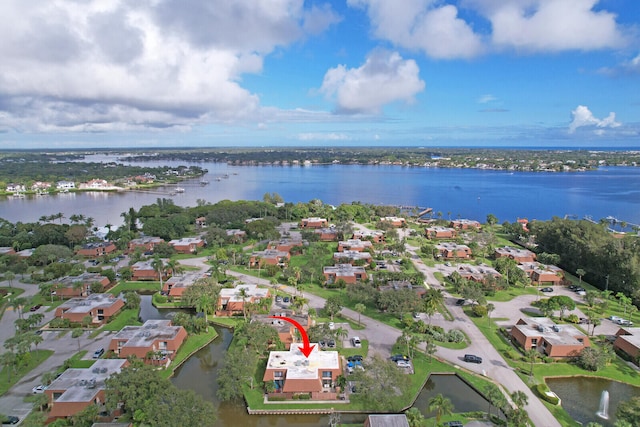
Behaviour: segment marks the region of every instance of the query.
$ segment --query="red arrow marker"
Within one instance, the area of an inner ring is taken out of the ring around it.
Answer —
[[[310,345],[309,339],[307,334],[304,328],[295,320],[288,317],[278,316],[270,316],[270,318],[278,319],[286,321],[292,324],[300,333],[303,340],[303,347],[300,348],[300,351],[308,358],[313,349],[314,349],[315,345]]]

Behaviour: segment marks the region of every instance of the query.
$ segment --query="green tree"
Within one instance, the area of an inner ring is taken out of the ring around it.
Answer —
[[[358,324],[361,324],[361,317],[360,319],[361,314],[365,312],[366,311],[366,307],[365,305],[361,303],[357,303],[356,305],[355,303],[354,309],[358,314]]]
[[[623,401],[619,403],[616,412],[616,416],[619,420],[623,420],[635,426],[640,425],[640,397],[636,396],[629,399],[630,400]]]
[[[12,272],[11,271],[7,271],[4,275],[4,280],[5,280],[9,282],[9,287],[12,288],[12,283],[15,278],[15,274]]]
[[[241,401],[243,398],[243,389],[242,385],[245,384],[247,377],[254,371],[257,360],[257,353],[252,351],[246,351],[244,347],[236,346],[226,353],[224,359],[224,369],[219,369],[218,377],[217,381],[218,385],[217,396],[221,401],[228,401],[232,400]]]
[[[335,295],[328,298],[325,303],[324,310],[327,315],[329,315],[332,321],[334,320],[334,316],[341,311],[343,307],[342,302],[340,297]]]
[[[442,416],[452,414],[454,410],[454,407],[450,399],[440,393],[430,398],[428,406],[429,411],[435,411],[436,413],[435,425],[439,424]]]
[[[408,384],[404,378],[405,374],[400,371],[394,363],[375,354],[373,358],[366,366],[366,371],[356,370],[350,377],[358,383],[358,393],[366,406],[374,411],[397,411],[401,409],[402,396],[407,392]]]
[[[489,402],[488,416],[491,417],[491,408],[495,407],[499,409],[503,408],[507,402],[505,397],[501,391],[496,385],[492,384],[488,384],[484,389],[484,393],[485,397]]]
[[[559,307],[560,311],[560,320],[563,320],[563,315],[565,311],[570,310],[574,310],[576,306],[575,301],[571,297],[564,295],[557,295],[550,298],[549,297],[549,301],[551,301]]]
[[[424,416],[417,407],[413,407],[404,412],[410,427],[419,427],[423,426],[424,420]]]
[[[80,336],[81,338],[84,333],[84,330],[77,328],[76,328],[72,330],[72,332],[71,337],[77,339],[78,348],[78,352],[79,352],[81,347],[80,344]]]
[[[140,295],[134,291],[128,291],[124,293],[124,298],[126,302],[125,307],[127,309],[137,309],[140,307],[141,299]]]
[[[579,278],[580,284],[582,283],[582,278],[586,273],[585,269],[579,268],[576,270],[576,274]]]

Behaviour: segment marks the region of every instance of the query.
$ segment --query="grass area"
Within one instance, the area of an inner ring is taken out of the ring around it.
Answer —
[[[498,302],[506,302],[511,300],[519,296],[524,295],[535,295],[538,293],[537,288],[538,287],[530,286],[525,288],[519,287],[511,287],[505,290],[498,291],[493,295],[486,298],[489,302],[493,301]]]
[[[55,352],[48,350],[36,350],[30,352],[31,357],[26,365],[22,365],[18,369],[14,371],[13,367],[4,366],[0,373],[0,395],[4,395],[9,389],[28,373],[43,362]]]
[[[208,320],[211,323],[223,326],[225,327],[234,328],[238,325],[244,322],[244,318],[228,317],[209,317]]]
[[[171,377],[175,369],[178,367],[195,352],[214,340],[218,335],[217,331],[213,327],[209,327],[207,332],[189,335],[178,351],[175,358],[171,363],[168,369],[161,371],[161,375],[165,378]]]
[[[357,355],[361,355],[366,358],[368,354],[369,344],[368,340],[361,340],[361,348],[355,348],[351,347],[345,348],[344,347],[339,350],[339,353],[343,356],[347,357]]]
[[[69,368],[90,368],[95,362],[95,360],[81,360],[86,354],[88,350],[83,350],[71,356],[71,358],[67,359],[68,365],[69,363]]]
[[[125,326],[131,325],[132,326],[137,326],[142,324],[139,320],[138,316],[139,314],[139,309],[124,309],[110,322],[106,324],[96,332],[109,331],[119,331]]]
[[[128,291],[133,291],[156,292],[160,290],[160,281],[122,281],[108,291],[108,292],[115,296]]]

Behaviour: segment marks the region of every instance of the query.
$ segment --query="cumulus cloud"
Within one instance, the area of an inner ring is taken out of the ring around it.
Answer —
[[[579,105],[576,109],[571,112],[572,120],[569,126],[569,133],[573,133],[580,127],[593,127],[600,128],[595,131],[599,135],[603,133],[603,128],[615,128],[621,126],[621,123],[616,121],[614,112],[610,112],[608,116],[603,119],[596,118],[587,106]]]
[[[384,50],[375,50],[369,54],[364,64],[357,68],[348,69],[343,64],[328,70],[325,75],[320,91],[328,97],[335,98],[338,111],[348,113],[379,113],[384,105],[397,101],[412,102],[416,94],[424,90],[425,84],[419,77],[419,68],[414,60],[404,60],[398,53]]]
[[[205,2],[197,0],[91,0],[80,2],[72,0],[51,0],[43,3],[17,0],[0,1],[0,112],[0,128],[27,131],[138,129],[180,128],[199,123],[218,123],[239,120],[258,114],[260,107],[259,98],[241,85],[242,74],[261,72],[264,58],[278,46],[284,46],[311,34],[317,34],[340,19],[327,4],[305,8],[303,0],[213,0]]]
[[[444,4],[440,1],[432,0],[404,0],[401,5],[396,0],[348,0],[348,5],[366,9],[376,37],[388,40],[401,47],[423,51],[426,55],[436,58],[469,58],[478,55],[483,49],[481,38],[466,21],[459,17],[457,7],[451,4]]]
[[[616,22],[616,15],[604,10],[593,10],[600,0],[522,0],[518,1],[478,0],[467,0],[466,4],[477,7],[480,12],[490,20],[492,27],[492,41],[496,46],[511,47],[525,51],[541,51],[548,52],[570,50],[590,50],[619,47],[625,43],[625,37]]]

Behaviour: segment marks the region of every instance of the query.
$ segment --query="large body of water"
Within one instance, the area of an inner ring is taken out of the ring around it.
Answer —
[[[611,167],[588,172],[555,173],[535,172],[513,172],[471,169],[450,169],[392,166],[331,165],[321,166],[232,166],[222,163],[197,163],[210,171],[204,178],[210,185],[201,186],[198,179],[180,184],[186,191],[172,197],[177,205],[194,207],[199,198],[212,203],[222,200],[261,200],[265,193],[277,192],[288,202],[307,202],[315,198],[332,205],[357,201],[374,204],[387,204],[432,207],[435,212],[442,212],[444,218],[469,218],[484,222],[488,213],[496,215],[500,221],[514,221],[520,217],[543,220],[568,215],[581,218],[587,215],[596,220],[612,216],[629,223],[640,224],[640,168],[624,167]],[[122,221],[120,214],[132,207],[137,209],[144,205],[153,203],[159,197],[169,197],[170,187],[150,192],[99,193],[93,192],[18,199],[8,198],[0,199],[0,216],[10,221],[37,221],[40,216],[62,212],[67,216],[78,213],[93,217],[99,226],[108,223],[119,225]],[[176,166],[185,162],[144,162],[135,164],[146,166],[168,165]],[[94,156],[86,161],[114,160],[113,156]]]

